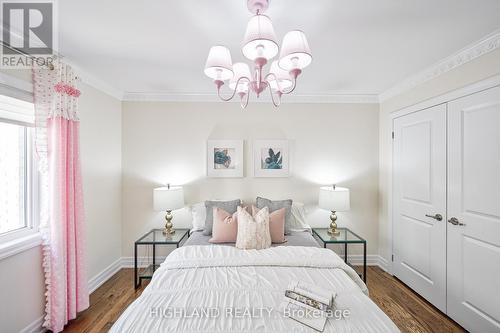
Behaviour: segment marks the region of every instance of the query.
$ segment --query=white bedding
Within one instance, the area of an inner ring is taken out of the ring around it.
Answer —
[[[153,278],[140,297],[131,304],[113,326],[109,332],[305,332],[315,331],[291,319],[282,316],[281,308],[285,289],[290,281],[296,280],[335,290],[337,294],[335,305],[337,309],[348,309],[351,316],[339,320],[329,319],[324,332],[400,332],[394,324],[367,296],[368,291],[365,285],[353,269],[348,266],[331,250],[309,247],[288,247],[284,246],[260,250],[249,250],[245,251],[225,246],[187,246],[174,250],[155,273]]]

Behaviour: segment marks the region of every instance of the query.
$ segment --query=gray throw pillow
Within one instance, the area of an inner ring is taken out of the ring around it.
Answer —
[[[213,221],[213,208],[216,207],[220,208],[224,210],[229,214],[233,214],[237,211],[237,207],[242,203],[240,199],[229,201],[205,201],[206,213],[206,217],[205,224],[203,232],[203,235],[212,235]]]
[[[284,200],[275,200],[275,201],[260,197],[256,197],[256,208],[261,209],[268,206],[270,214],[271,213],[282,208],[285,208],[285,234],[289,234],[291,227],[291,210],[293,202],[292,199]]]

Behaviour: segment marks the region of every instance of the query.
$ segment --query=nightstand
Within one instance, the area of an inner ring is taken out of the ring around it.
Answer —
[[[348,262],[348,244],[363,244],[363,272],[362,277],[364,282],[366,283],[366,240],[362,238],[347,228],[336,228],[341,234],[337,236],[333,236],[328,233],[328,228],[313,228],[312,230],[314,235],[318,239],[323,243],[323,247],[326,248],[328,244],[344,244],[344,261],[351,266]]]
[[[156,245],[175,245],[177,249],[183,240],[189,236],[189,229],[176,229],[174,234],[170,235],[166,235],[163,233],[163,229],[152,229],[152,230],[137,240],[134,246],[134,285],[136,289],[141,285],[143,279],[151,279],[155,270],[160,266],[156,264]],[[152,245],[153,250],[152,253],[152,264],[147,267],[143,272],[139,273],[138,270],[138,245],[145,245],[147,246]]]

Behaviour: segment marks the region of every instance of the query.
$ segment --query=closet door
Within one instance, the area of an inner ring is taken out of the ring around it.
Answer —
[[[393,209],[394,274],[405,283],[442,311],[446,312],[446,104],[437,106],[394,119],[394,131],[393,158],[394,156],[393,179],[394,188]]]
[[[447,314],[471,332],[500,332],[500,156],[500,86],[450,102],[448,107],[448,243]]]

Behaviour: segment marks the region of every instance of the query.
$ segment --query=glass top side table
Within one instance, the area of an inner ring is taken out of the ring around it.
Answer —
[[[163,229],[153,229],[137,240],[134,245],[134,285],[136,289],[141,285],[143,279],[151,279],[155,270],[160,266],[156,264],[156,245],[176,245],[177,249],[183,240],[189,236],[189,229],[175,229],[175,233],[170,235],[166,235],[163,233]],[[152,264],[145,268],[143,272],[139,273],[138,270],[138,245],[152,245],[153,250],[152,253]]]
[[[348,264],[348,244],[363,244],[363,280],[366,284],[366,240],[347,228],[336,228],[341,234],[337,236],[333,236],[328,233],[328,228],[313,228],[312,230],[314,235],[323,243],[323,247],[326,248],[328,244],[344,244],[344,261]]]

